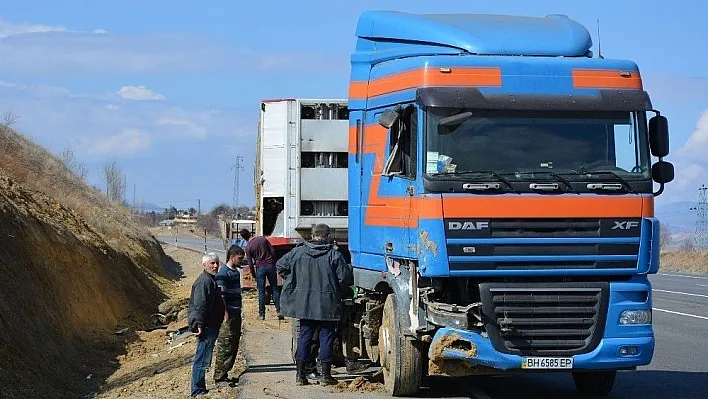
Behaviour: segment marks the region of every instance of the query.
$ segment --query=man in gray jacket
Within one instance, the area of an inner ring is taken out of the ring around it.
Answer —
[[[276,265],[277,270],[284,280],[281,293],[281,311],[283,315],[300,320],[300,331],[296,354],[296,385],[307,385],[306,366],[312,359],[309,349],[314,332],[319,326],[320,336],[319,360],[322,366],[320,385],[330,385],[338,383],[331,375],[332,353],[337,323],[341,316],[342,305],[341,296],[342,289],[353,284],[353,274],[351,266],[347,264],[341,253],[329,242],[330,228],[325,224],[316,224],[312,230],[312,240],[297,246],[279,260]]]

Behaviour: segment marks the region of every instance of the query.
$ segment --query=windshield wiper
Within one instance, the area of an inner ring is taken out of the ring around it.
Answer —
[[[626,188],[628,192],[633,193],[634,193],[634,191],[628,181],[623,178],[616,173],[611,171],[596,171],[592,172],[588,172],[586,173],[593,174],[604,174],[611,175]]]
[[[572,170],[570,173],[580,175],[589,175],[587,176],[596,175],[610,175],[624,187],[628,192],[632,193],[636,192],[632,188],[628,181],[620,176],[616,173],[611,171],[606,170],[602,171],[589,171],[586,169],[581,167],[579,171]],[[597,188],[602,189],[606,189],[601,185],[595,185],[592,187],[588,183],[588,188],[592,189]],[[611,190],[611,187],[605,187]]]
[[[558,174],[551,171],[543,171],[523,171],[504,173],[509,175],[514,174],[545,174],[550,176],[554,178],[562,183],[568,187],[569,191],[575,193],[579,193],[572,187],[572,183]]]
[[[509,187],[512,192],[517,193],[518,192],[509,181],[509,180],[504,177],[496,172],[487,170],[483,170],[481,171],[459,171],[447,173],[435,173],[430,176],[437,176],[454,175],[459,176],[463,175],[486,174],[495,178]]]

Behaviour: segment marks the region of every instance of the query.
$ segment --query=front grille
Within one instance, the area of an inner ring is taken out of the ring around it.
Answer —
[[[476,270],[493,270],[594,269],[623,269],[630,270],[636,268],[640,247],[641,219],[458,219],[445,219],[446,247],[451,270],[457,271]]]
[[[485,326],[492,343],[497,350],[504,353],[529,356],[567,356],[590,352],[596,348],[603,334],[607,310],[608,292],[608,282],[592,282],[590,283],[533,283],[529,284],[505,283],[480,283],[480,292],[482,301]]]

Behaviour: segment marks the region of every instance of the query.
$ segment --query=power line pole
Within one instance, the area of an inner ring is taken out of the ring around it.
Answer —
[[[240,178],[240,174],[243,169],[243,164],[242,166],[243,157],[240,155],[236,155],[236,163],[230,168],[234,169],[234,179],[233,194],[232,203],[233,213],[232,218],[235,219],[237,218],[237,213],[236,209],[239,204],[239,196]]]
[[[708,194],[707,196],[708,188],[703,184],[699,189],[699,200],[696,208],[697,214],[694,238],[694,245],[696,250],[701,251],[708,250]]]

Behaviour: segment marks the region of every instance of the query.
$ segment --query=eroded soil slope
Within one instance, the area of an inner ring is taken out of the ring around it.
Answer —
[[[46,195],[25,189],[8,178],[0,175],[0,397],[23,397],[61,398],[82,397],[110,374],[115,366],[107,360],[121,353],[129,336],[118,337],[113,333],[117,328],[149,325],[148,315],[164,297],[159,287],[168,277],[161,267],[162,250],[156,241],[131,237],[135,251],[130,255],[118,251],[99,233],[75,213]]]

